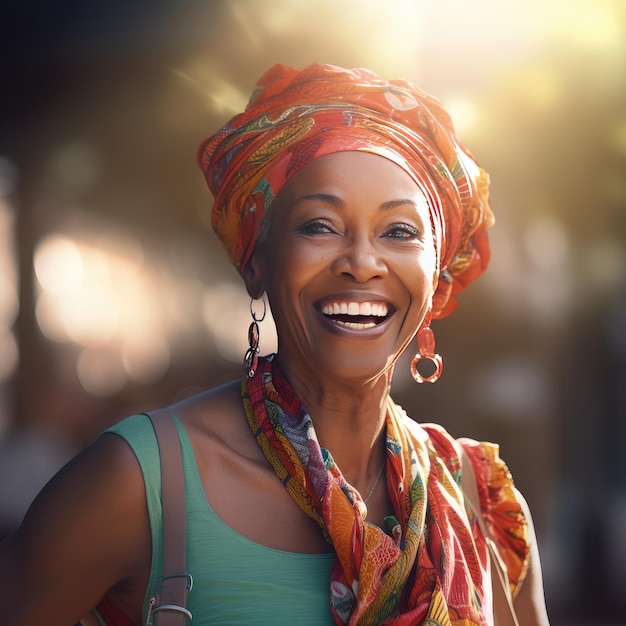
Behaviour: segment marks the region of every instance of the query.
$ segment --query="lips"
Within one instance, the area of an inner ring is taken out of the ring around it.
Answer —
[[[368,330],[376,327],[390,317],[390,312],[388,304],[384,302],[374,300],[358,302],[353,300],[326,300],[319,305],[319,309],[323,316],[334,324],[345,329],[356,330]]]

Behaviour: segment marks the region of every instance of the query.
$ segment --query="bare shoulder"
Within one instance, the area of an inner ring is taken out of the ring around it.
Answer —
[[[259,447],[256,443],[249,428],[243,408],[241,392],[241,382],[237,380],[199,394],[172,406],[171,410],[182,422],[197,454],[207,447],[215,453],[219,450],[251,459],[261,458]]]
[[[171,407],[171,411],[181,420],[190,439],[203,488],[211,510],[231,529],[252,541],[271,548],[295,552],[315,553],[328,551],[329,547],[315,522],[295,504],[267,460],[248,423],[243,407],[240,380],[203,393]],[[254,516],[249,516],[252,509]]]
[[[51,625],[74,623],[93,608],[108,590],[115,588],[123,592],[126,601],[121,603],[131,616],[140,611],[150,565],[150,532],[142,473],[132,450],[120,437],[110,434],[102,436],[65,466],[46,486],[32,504],[20,528],[0,545],[0,578],[7,583],[0,586],[0,604],[3,608],[3,617],[16,626],[23,624],[44,623]]]

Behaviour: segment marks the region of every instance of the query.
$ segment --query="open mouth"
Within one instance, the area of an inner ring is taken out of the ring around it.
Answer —
[[[373,328],[385,321],[390,315],[388,304],[381,302],[353,302],[339,301],[337,302],[326,302],[321,305],[320,309],[322,314],[327,318],[338,325],[355,330],[364,330]]]

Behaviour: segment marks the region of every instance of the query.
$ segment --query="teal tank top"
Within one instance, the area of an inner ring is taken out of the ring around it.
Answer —
[[[189,594],[187,607],[193,615],[193,626],[236,625],[319,626],[335,624],[330,611],[330,576],[335,554],[307,554],[287,552],[265,547],[246,538],[233,530],[217,517],[206,500],[192,448],[186,432],[177,418],[176,422],[181,441],[186,487],[187,517],[187,570],[193,577],[193,587]],[[150,421],[146,415],[135,415],[124,420],[106,431],[117,434],[127,441],[138,459],[144,479],[152,534],[152,563],[144,605],[144,624],[150,600],[158,588],[162,563],[160,477],[160,462],[156,437]]]

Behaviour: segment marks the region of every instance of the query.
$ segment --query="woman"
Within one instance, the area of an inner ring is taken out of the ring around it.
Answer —
[[[212,223],[253,298],[250,342],[244,378],[169,408],[179,421],[187,488],[187,569],[195,578],[187,605],[197,624],[494,624],[494,559],[504,563],[520,625],[547,625],[539,563],[530,516],[493,444],[454,440],[439,426],[417,424],[389,399],[394,364],[416,335],[418,352],[411,367],[417,382],[434,381],[442,372],[429,322],[454,310],[456,294],[483,271],[490,255],[485,232],[493,220],[487,202],[487,176],[457,141],[448,116],[438,102],[405,81],[387,82],[370,72],[314,64],[301,71],[277,65],[262,77],[247,109],[201,145],[199,160],[215,199]],[[19,530],[0,548],[0,605],[9,625],[71,625],[103,599],[133,624],[145,624],[150,599],[157,588],[161,560],[158,451],[148,418],[134,416],[112,428],[58,474],[37,498]],[[280,337],[278,355],[258,359],[258,322],[268,298]],[[494,539],[499,557],[490,556],[485,533]],[[423,361],[431,361],[435,372],[423,373]]]

